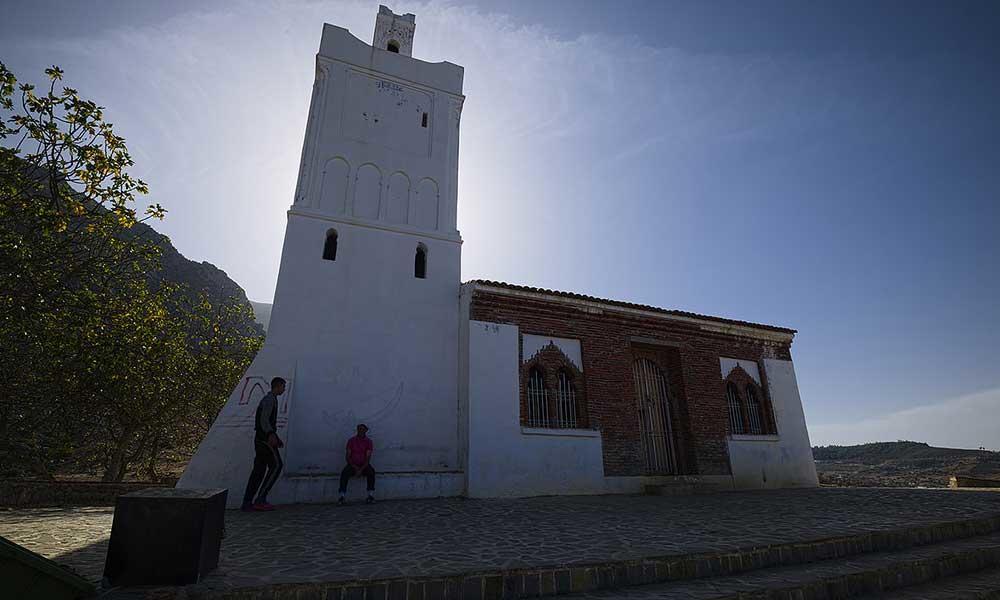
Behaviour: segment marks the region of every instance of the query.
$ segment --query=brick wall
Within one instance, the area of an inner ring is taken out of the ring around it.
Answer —
[[[470,319],[517,325],[521,333],[580,339],[581,344],[586,408],[589,424],[602,430],[605,476],[641,475],[645,473],[639,430],[639,418],[634,389],[632,363],[639,355],[651,359],[666,372],[673,397],[674,438],[681,472],[685,474],[724,475],[730,472],[727,441],[729,422],[719,360],[721,356],[760,362],[765,358],[790,360],[790,343],[703,330],[698,323],[629,313],[611,308],[604,310],[588,306],[575,306],[555,298],[548,299],[477,289],[473,291]]]

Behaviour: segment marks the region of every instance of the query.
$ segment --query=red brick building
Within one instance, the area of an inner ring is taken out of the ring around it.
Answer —
[[[476,495],[476,429],[482,412],[495,416],[491,408],[506,401],[491,397],[493,386],[477,385],[477,332],[480,326],[508,329],[517,343],[510,351],[516,364],[516,423],[521,432],[508,441],[515,446],[519,438],[539,448],[526,450],[529,458],[525,468],[543,465],[542,470],[560,471],[559,461],[601,473],[582,484],[572,475],[542,478],[542,491],[590,491],[601,480],[615,482],[607,492],[685,475],[685,479],[741,488],[816,484],[797,387],[789,389],[787,373],[791,368],[790,349],[795,330],[490,281],[473,281],[463,286],[472,335],[470,339],[470,495]],[[499,472],[496,481],[482,483],[494,495],[508,484],[512,495],[520,495],[522,485],[535,485],[530,477],[520,476],[505,484]],[[568,458],[542,458],[533,466],[530,457],[544,450],[537,440],[545,438],[555,445],[546,451],[565,454]],[[599,440],[600,464],[577,459]],[[767,381],[778,365],[785,367],[779,388]]]

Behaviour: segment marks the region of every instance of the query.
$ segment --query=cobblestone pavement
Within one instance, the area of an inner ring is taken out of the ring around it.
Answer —
[[[786,567],[765,569],[723,577],[677,581],[619,589],[579,593],[563,596],[564,600],[715,600],[723,598],[753,597],[764,592],[785,591],[787,595],[776,595],[766,597],[816,597],[805,592],[821,581],[825,588],[846,590],[868,581],[877,588],[880,580],[913,581],[915,577],[933,573],[943,564],[949,567],[968,562],[970,570],[986,564],[992,567],[984,571],[954,576],[925,585],[924,593],[936,587],[953,591],[1000,591],[1000,580],[979,577],[992,572],[1000,555],[1000,533],[914,548],[905,551],[873,553],[846,558],[809,563]],[[969,597],[957,595],[953,598]],[[916,595],[906,597],[921,598]]]
[[[712,551],[725,551],[757,545],[789,542],[1000,515],[1000,494],[939,490],[875,489],[816,489],[725,493],[677,497],[643,496],[550,497],[506,500],[445,499],[383,502],[370,506],[299,505],[282,507],[273,513],[228,512],[219,569],[202,580],[206,589],[227,589],[281,582],[323,582],[406,576],[438,576],[497,569],[580,564]],[[0,534],[71,568],[94,582],[100,578],[113,514],[111,507],[0,510]]]
[[[971,574],[950,577],[930,584],[908,588],[877,596],[867,596],[858,600],[988,600],[1000,599],[1000,568],[994,568]]]

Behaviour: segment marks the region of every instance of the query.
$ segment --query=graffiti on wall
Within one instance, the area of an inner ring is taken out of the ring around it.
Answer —
[[[256,409],[261,399],[270,389],[270,378],[257,375],[247,375],[239,385],[235,412],[219,419],[218,426],[226,428],[243,428],[252,429]],[[278,400],[278,413],[277,424],[279,431],[287,427],[290,402],[293,395],[294,383],[293,379],[285,377],[286,383],[285,393]]]

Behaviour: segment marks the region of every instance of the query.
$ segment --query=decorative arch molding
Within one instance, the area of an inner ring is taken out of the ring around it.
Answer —
[[[380,214],[382,182],[382,171],[373,163],[366,163],[359,166],[354,179],[354,192],[352,206],[352,212],[353,216],[366,219],[377,220]]]
[[[387,222],[395,224],[407,224],[409,219],[410,191],[410,179],[403,171],[396,171],[389,177],[387,189],[387,196],[385,218]]]
[[[521,338],[521,352],[522,362],[530,359],[548,346],[553,345],[582,372],[586,369],[583,364],[581,347],[579,339],[524,333]]]
[[[350,164],[345,158],[338,156],[329,159],[323,164],[319,197],[318,209],[324,212],[335,215],[345,215],[350,178]]]
[[[438,183],[433,178],[422,178],[417,184],[413,203],[410,209],[409,223],[421,229],[435,231],[439,229],[440,196]]]
[[[747,384],[759,385],[755,377],[754,377],[741,365],[735,365],[729,372],[724,379],[726,382],[733,382],[741,387]]]
[[[748,375],[755,380],[758,385],[762,385],[762,380],[760,376],[760,370],[758,365],[755,361],[749,360],[720,357],[720,366],[723,378],[727,378],[736,367],[740,367]]]
[[[535,353],[524,362],[524,367],[529,369],[533,366],[537,366],[547,375],[554,375],[557,370],[564,369],[568,372],[570,376],[576,379],[582,379],[583,373],[571,358],[565,354],[561,348],[553,342],[550,342]]]

